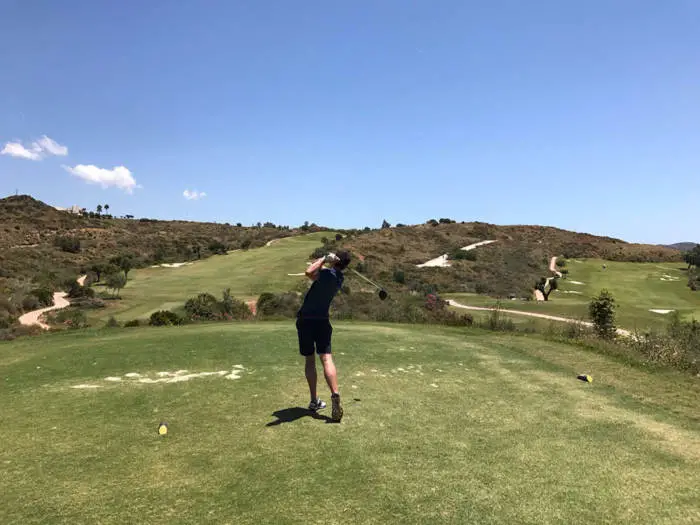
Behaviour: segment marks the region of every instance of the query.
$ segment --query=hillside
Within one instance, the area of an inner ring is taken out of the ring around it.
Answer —
[[[692,242],[681,242],[665,246],[669,248],[678,250],[682,252],[692,251],[700,243]]]
[[[667,247],[627,243],[618,239],[568,231],[552,227],[536,226],[501,226],[477,222],[467,223],[454,222],[389,228],[351,235],[342,246],[364,257],[364,271],[389,286],[394,279],[403,280],[410,289],[421,290],[432,288],[442,292],[467,292],[506,297],[512,294],[519,296],[530,295],[535,282],[543,276],[551,276],[548,266],[551,256],[570,258],[593,258],[625,262],[682,262],[681,252]],[[468,245],[486,240],[497,241],[477,248],[468,253],[476,260],[454,260],[449,267],[436,267],[418,268],[417,265]]]
[[[238,227],[227,224],[141,219],[122,219],[107,217],[85,217],[58,210],[28,196],[16,196],[0,199],[0,278],[36,278],[52,271],[58,273],[77,274],[82,266],[126,252],[133,256],[138,265],[144,266],[153,263],[183,261],[207,257],[217,251],[262,246],[271,239],[292,235],[292,229],[279,227]]]

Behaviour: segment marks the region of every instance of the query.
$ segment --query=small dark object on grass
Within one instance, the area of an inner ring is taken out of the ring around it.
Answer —
[[[582,375],[578,375],[577,378],[578,379],[582,381],[590,383],[592,382],[592,378],[590,375],[584,374]]]

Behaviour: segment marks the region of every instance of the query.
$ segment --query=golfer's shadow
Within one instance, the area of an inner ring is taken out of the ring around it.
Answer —
[[[266,425],[267,427],[276,426],[285,423],[290,423],[305,417],[312,417],[313,419],[322,420],[328,423],[336,423],[329,417],[309,410],[301,407],[290,407],[273,412],[273,416],[277,417],[276,421],[271,422]]]

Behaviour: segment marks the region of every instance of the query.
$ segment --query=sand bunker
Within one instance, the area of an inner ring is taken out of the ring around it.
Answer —
[[[672,312],[676,310],[670,309],[649,309],[650,312],[661,314],[667,314]]]
[[[439,257],[428,261],[422,264],[416,266],[420,268],[427,267],[449,267],[450,265],[447,254],[444,254]],[[496,240],[485,240],[461,248],[461,250],[468,251],[472,250],[478,247],[496,242]]]
[[[154,268],[162,267],[165,268],[176,268],[194,264],[191,262],[182,262],[180,263],[165,263],[158,265],[154,265],[150,267]]]

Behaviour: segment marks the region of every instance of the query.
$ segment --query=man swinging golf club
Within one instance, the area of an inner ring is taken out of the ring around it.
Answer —
[[[343,272],[350,262],[351,258],[349,252],[340,252],[336,255],[332,253],[317,260],[308,267],[305,274],[313,282],[305,297],[297,316],[296,324],[301,355],[305,357],[305,373],[309,388],[311,400],[308,410],[315,411],[325,408],[326,404],[317,396],[317,375],[314,351],[318,354],[323,365],[325,379],[331,391],[332,409],[332,420],[338,422],[342,419],[343,413],[338,386],[336,370],[331,353],[332,328],[329,317],[330,306],[335,296],[342,286],[344,279]],[[330,268],[323,268],[325,263],[329,264]]]

